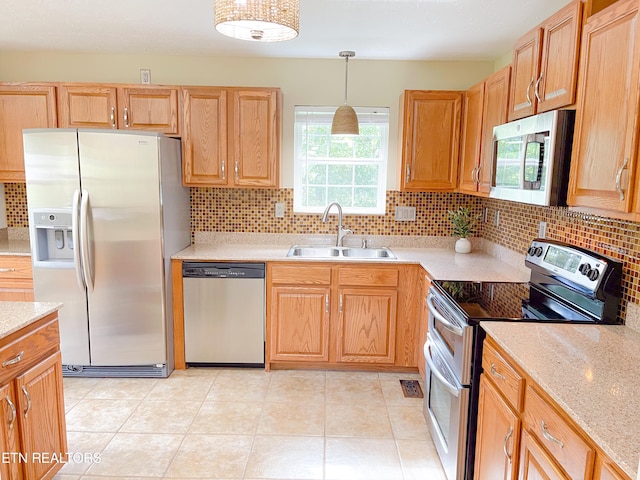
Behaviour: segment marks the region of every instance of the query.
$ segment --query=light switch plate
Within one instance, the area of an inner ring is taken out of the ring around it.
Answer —
[[[546,238],[546,231],[547,223],[544,221],[540,221],[539,225],[538,236],[538,237],[542,239]]]
[[[141,69],[140,72],[140,83],[143,84],[150,84],[151,82],[150,74],[150,69]]]
[[[278,218],[284,218],[284,212],[285,208],[284,203],[280,202],[276,202],[278,203],[275,203],[275,217]]]
[[[416,221],[416,208],[412,206],[396,206],[395,215],[395,221]]]

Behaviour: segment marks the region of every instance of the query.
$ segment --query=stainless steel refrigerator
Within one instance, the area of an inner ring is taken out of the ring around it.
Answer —
[[[180,141],[156,133],[125,131],[70,129],[39,129],[23,131],[30,238],[32,253],[35,301],[61,301],[65,306],[59,311],[62,357],[65,375],[90,376],[166,376],[174,369],[170,256],[190,244],[189,192],[181,182]]]

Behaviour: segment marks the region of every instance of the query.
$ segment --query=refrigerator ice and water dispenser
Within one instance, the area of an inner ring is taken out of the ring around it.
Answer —
[[[45,210],[33,210],[32,215],[33,224],[35,232],[34,264],[41,267],[63,268],[66,266],[73,269],[74,255],[74,250],[72,224],[72,214],[71,209],[47,209]]]

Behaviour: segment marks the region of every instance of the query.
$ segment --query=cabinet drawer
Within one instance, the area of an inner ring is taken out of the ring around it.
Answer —
[[[311,265],[272,265],[270,270],[271,284],[291,284],[314,285],[329,285],[331,282],[331,266]]]
[[[46,356],[59,345],[60,340],[57,320],[54,319],[32,332],[18,338],[9,344],[0,349],[0,384],[6,380],[14,377],[27,367],[34,364],[37,360]]]
[[[377,266],[342,266],[339,268],[338,281],[340,285],[363,286],[397,287],[398,283],[399,273],[397,268],[381,268]]]
[[[31,256],[8,256],[0,255],[0,279],[32,279],[32,271]]]
[[[585,472],[592,472],[595,452],[585,440],[579,435],[572,428],[551,405],[534,390],[528,386],[525,396],[524,420],[526,428],[534,434],[538,440],[550,453],[571,478],[585,478]]]
[[[505,398],[516,411],[521,411],[522,401],[524,393],[524,386],[525,382],[522,376],[516,371],[511,366],[494,348],[490,343],[485,342],[483,351],[482,366],[484,372],[494,383]]]

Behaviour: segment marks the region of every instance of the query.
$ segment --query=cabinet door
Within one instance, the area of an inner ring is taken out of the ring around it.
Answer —
[[[485,96],[483,116],[481,152],[480,163],[478,171],[476,175],[478,180],[478,192],[486,196],[490,193],[493,171],[493,128],[507,122],[509,103],[509,91],[510,85],[511,67],[507,66],[491,75],[485,82]]]
[[[478,185],[477,173],[480,161],[482,137],[482,125],[484,105],[485,89],[485,83],[483,82],[472,87],[465,92],[464,97],[464,103],[462,117],[462,136],[459,181],[459,191],[467,193],[476,193]]]
[[[587,21],[583,30],[574,140],[567,203],[571,205],[599,208],[620,212],[629,212],[632,205],[631,181],[636,164],[639,96],[639,73],[640,45],[638,31],[638,2],[633,0],[620,0],[610,7],[608,15],[600,14]]]
[[[600,454],[596,460],[596,466],[594,472],[593,480],[629,480],[629,477],[621,473],[619,473],[617,469],[611,461]]]
[[[330,301],[330,287],[275,286],[271,288],[270,335],[270,360],[325,362],[329,360],[329,323]]]
[[[43,459],[54,454],[59,457],[67,451],[65,417],[63,395],[61,353],[57,352],[32,368],[16,379],[15,383],[18,402],[20,428],[23,451],[29,461],[24,464],[25,477],[29,479],[39,479],[47,475],[51,475],[63,465],[54,461],[33,461],[39,458]]]
[[[479,393],[478,417],[474,477],[477,480],[515,480],[518,472],[517,465],[518,444],[520,435],[520,420],[495,388],[487,379],[486,374],[482,374],[480,382]]]
[[[155,131],[170,135],[179,135],[178,120],[178,89],[165,87],[123,87],[118,89],[118,106],[119,124],[121,128]]]
[[[33,291],[32,265],[30,256],[20,256],[4,255],[0,257],[0,301],[33,301],[34,298]]]
[[[340,362],[394,363],[395,357],[395,341],[397,306],[397,291],[389,289],[357,288],[341,288],[339,292],[339,306],[338,337],[336,356],[336,360]]]
[[[58,86],[58,124],[60,128],[118,128],[117,99],[117,88],[104,85],[64,85]]]
[[[235,89],[232,93],[232,109],[233,127],[232,136],[229,141],[231,149],[230,156],[233,160],[233,185],[244,187],[277,187],[279,183],[280,139],[280,112],[278,91],[274,89],[253,90]]]
[[[513,71],[512,71],[509,114],[509,121],[521,118],[534,114],[536,107],[535,103],[536,101],[534,91],[539,69],[540,61],[540,49],[543,32],[541,28],[536,28],[519,39],[515,44],[512,65]]]
[[[182,138],[183,158],[183,181],[185,185],[200,186],[207,185],[226,186],[228,182],[230,164],[227,153],[227,90],[215,88],[182,88],[183,114],[183,134]]]
[[[522,444],[520,454],[520,467],[519,480],[572,480],[555,463],[552,458],[538,443],[534,437],[529,434],[525,429],[522,433]]]
[[[404,91],[403,107],[401,191],[452,191],[456,189],[459,151],[462,93],[453,91]]]
[[[30,128],[53,128],[57,126],[55,95],[55,87],[49,86],[25,85],[0,85],[0,182],[25,182],[22,130]]]
[[[0,478],[7,479],[18,479],[23,478],[22,471],[22,466],[24,463],[20,458],[17,452],[20,452],[19,427],[17,418],[18,414],[14,390],[14,384],[11,382],[0,387],[0,456]]]
[[[575,100],[576,80],[578,65],[582,11],[582,1],[574,1],[549,18],[544,24],[544,31],[541,66],[537,81],[534,89],[537,101],[537,112],[547,111],[573,104]]]

